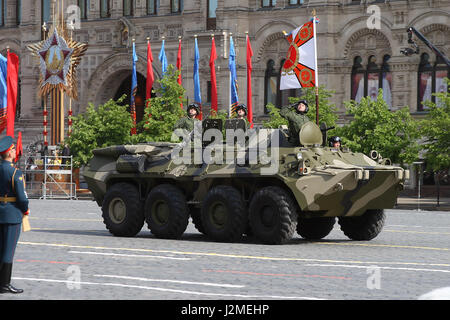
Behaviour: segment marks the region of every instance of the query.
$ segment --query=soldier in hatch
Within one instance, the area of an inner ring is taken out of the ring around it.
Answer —
[[[340,137],[336,136],[334,136],[329,139],[329,146],[335,148],[340,148],[341,146],[341,141]]]
[[[200,109],[198,104],[194,103],[193,103],[188,106],[187,111],[187,116],[182,118],[177,121],[174,127],[174,129],[183,129],[187,131],[187,132],[191,132],[194,128],[194,125],[195,121],[199,121],[198,117],[200,113]]]
[[[241,104],[237,106],[235,110],[236,114],[235,119],[240,119],[245,121],[247,130],[249,127],[250,129],[250,124],[247,118],[247,108],[245,104]]]
[[[289,136],[289,142],[297,146],[300,144],[299,137],[299,133],[303,125],[310,120],[307,115],[306,115],[309,109],[307,102],[305,100],[301,100],[292,105],[283,107],[280,111],[280,116],[288,120]]]

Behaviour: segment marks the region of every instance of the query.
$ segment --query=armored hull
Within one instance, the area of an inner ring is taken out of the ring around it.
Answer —
[[[102,209],[105,226],[116,236],[133,236],[140,231],[145,221],[154,236],[165,238],[180,238],[186,228],[190,217],[198,230],[216,241],[237,241],[245,234],[254,236],[263,243],[280,244],[289,240],[296,230],[303,238],[318,239],[325,237],[332,229],[337,217],[342,230],[349,238],[357,240],[370,240],[380,232],[384,222],[383,209],[391,208],[395,205],[398,193],[410,173],[399,167],[387,165],[388,161],[376,156],[370,157],[344,149],[337,149],[322,146],[322,135],[318,127],[311,122],[303,127],[300,134],[301,146],[290,145],[284,130],[272,130],[265,141],[259,137],[257,131],[241,146],[218,143],[207,145],[189,142],[190,148],[183,147],[183,159],[177,156],[181,153],[180,143],[155,143],[115,146],[94,150],[94,156],[83,172],[89,188],[98,204]],[[253,146],[251,141],[259,142]]]

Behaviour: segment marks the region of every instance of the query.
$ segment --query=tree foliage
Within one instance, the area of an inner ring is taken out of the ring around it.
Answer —
[[[419,146],[417,142],[419,136],[418,123],[412,119],[408,108],[406,107],[396,111],[391,111],[383,99],[382,90],[381,88],[375,102],[369,97],[365,97],[358,104],[354,101],[345,102],[345,106],[348,114],[353,116],[353,120],[348,124],[341,127],[336,130],[336,134],[342,137],[343,143],[353,151],[368,154],[372,150],[376,150],[385,158],[390,158],[393,163],[411,163],[418,158]]]
[[[170,141],[175,124],[180,118],[186,114],[186,110],[180,106],[185,103],[184,96],[185,90],[177,81],[179,73],[172,65],[169,65],[167,72],[161,80],[156,80],[160,84],[160,88],[156,90],[157,96],[150,99],[143,120],[140,125],[143,129],[139,135],[133,138],[141,142],[154,141]]]
[[[127,105],[123,106],[119,104],[124,100],[125,95],[116,101],[110,100],[104,104],[100,105],[96,108],[92,103],[89,103],[86,112],[72,118],[73,122],[72,135],[66,140],[73,156],[73,162],[75,168],[87,164],[93,155],[91,150],[112,145],[128,143],[130,140],[130,132],[133,124],[131,119],[130,114],[127,110]]]
[[[430,109],[427,118],[420,123],[420,131],[424,138],[424,142],[421,147],[424,152],[424,156],[429,169],[436,171],[450,168],[450,95],[448,92],[434,94],[438,103],[434,103],[430,101],[425,102],[425,105]],[[447,77],[446,81],[448,86],[450,86],[450,81]]]

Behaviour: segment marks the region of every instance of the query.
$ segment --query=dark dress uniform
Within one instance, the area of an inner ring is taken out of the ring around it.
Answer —
[[[11,279],[13,258],[20,233],[23,215],[29,214],[28,201],[25,191],[25,186],[22,172],[14,167],[13,163],[5,160],[0,160],[0,253],[0,293],[20,293],[24,290],[13,288],[10,283]],[[0,154],[4,153],[13,148],[12,138],[8,136],[0,140]]]

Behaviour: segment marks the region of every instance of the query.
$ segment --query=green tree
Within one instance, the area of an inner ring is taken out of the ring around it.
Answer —
[[[353,151],[368,154],[372,150],[376,150],[385,158],[390,158],[393,163],[411,163],[418,158],[419,146],[417,142],[419,136],[418,123],[412,119],[408,108],[406,107],[396,111],[390,111],[389,107],[383,99],[382,92],[381,88],[375,101],[369,97],[363,98],[359,104],[354,101],[345,102],[345,106],[348,114],[353,116],[353,120],[348,124],[336,129],[335,134],[341,136],[343,143]]]
[[[430,101],[425,102],[425,105],[429,108],[429,112],[425,120],[420,123],[420,130],[424,138],[424,142],[421,146],[421,148],[424,152],[424,156],[427,165],[427,169],[435,171],[435,180],[438,184],[440,180],[444,179],[448,174],[450,166],[450,95],[448,92],[434,94],[438,103],[434,103]],[[446,78],[447,87],[450,86],[450,80]]]
[[[183,102],[185,105],[184,95],[186,90],[177,82],[179,71],[175,69],[173,65],[169,65],[166,75],[162,79],[157,81],[161,86],[156,90],[157,96],[150,99],[148,106],[145,111],[144,120],[139,124],[143,129],[139,135],[131,139],[142,142],[149,141],[170,141],[174,128],[175,123],[183,116],[186,115],[186,111],[180,106]]]
[[[124,106],[120,105],[125,98],[125,94],[118,101],[110,100],[103,105],[99,105],[97,108],[90,102],[85,113],[73,117],[73,127],[71,136],[66,140],[73,156],[73,164],[76,169],[87,163],[93,157],[92,150],[98,148],[114,145],[128,143],[130,140],[130,133],[133,125],[130,114],[127,110],[127,105]]]
[[[319,124],[326,123],[328,127],[335,126],[338,117],[336,113],[337,109],[335,105],[330,102],[330,99],[334,91],[328,90],[324,87],[320,85],[319,90]],[[300,100],[306,100],[308,104],[309,108],[307,115],[311,121],[316,122],[316,101],[315,88],[302,88],[303,93],[301,97],[290,97],[288,102],[294,103]],[[270,103],[266,107],[269,111],[269,120],[264,122],[263,126],[267,128],[277,128],[281,125],[286,125],[288,124],[287,120],[281,117],[279,113],[280,109],[279,109]]]

